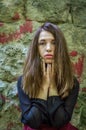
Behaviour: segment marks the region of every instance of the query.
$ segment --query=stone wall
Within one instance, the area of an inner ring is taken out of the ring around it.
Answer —
[[[20,122],[20,112],[16,85],[18,77],[22,74],[22,69],[29,44],[30,44],[32,39],[35,32],[38,27],[39,26],[46,21],[48,21],[52,22],[56,24],[60,27],[64,34],[68,44],[70,56],[75,70],[75,74],[80,83],[80,90],[79,94],[78,101],[74,110],[73,118],[72,119],[72,123],[80,129],[78,130],[85,130],[86,126],[86,97],[85,99],[86,93],[86,1],[84,0],[17,0],[4,0],[0,0],[0,130],[20,130],[22,129],[22,125]]]

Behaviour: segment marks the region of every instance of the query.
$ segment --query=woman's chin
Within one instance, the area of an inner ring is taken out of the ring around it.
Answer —
[[[46,59],[45,62],[46,63],[48,64],[49,62],[49,64],[53,62],[53,60],[51,59]]]

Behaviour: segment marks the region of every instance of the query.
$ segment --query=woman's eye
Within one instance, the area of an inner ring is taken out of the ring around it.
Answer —
[[[40,42],[39,45],[44,45],[46,43],[44,42]]]
[[[55,41],[52,41],[52,44],[55,44]]]

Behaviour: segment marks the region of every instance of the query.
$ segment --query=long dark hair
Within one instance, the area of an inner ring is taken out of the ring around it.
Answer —
[[[42,72],[41,63],[40,57],[38,49],[38,39],[40,34],[42,30],[48,31],[48,32],[52,33],[55,39],[55,69],[55,78],[56,86],[60,96],[63,98],[67,96],[68,96],[70,89],[72,89],[73,85],[73,74],[72,67],[68,50],[65,38],[63,34],[59,28],[55,25],[49,22],[47,22],[41,26],[37,31],[29,48],[27,56],[25,62],[23,72],[23,88],[27,95],[28,93],[30,97],[35,98],[38,94],[40,90],[43,76]]]

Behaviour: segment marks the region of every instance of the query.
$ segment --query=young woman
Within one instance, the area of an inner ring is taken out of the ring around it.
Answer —
[[[21,111],[22,112],[21,121],[24,125],[24,130],[77,130],[77,128],[76,128],[69,123],[71,119],[74,107],[76,103],[79,90],[79,84],[77,80],[74,76],[73,73],[70,59],[67,47],[66,41],[60,29],[55,25],[51,23],[47,22],[39,28],[36,33],[32,42],[32,43],[29,48],[23,71],[23,75],[19,77],[17,85]]]

